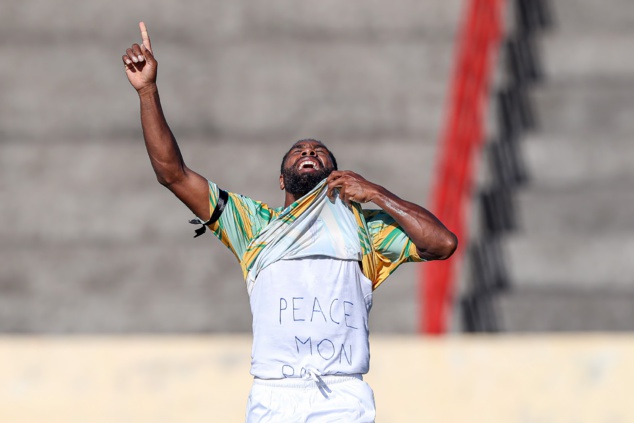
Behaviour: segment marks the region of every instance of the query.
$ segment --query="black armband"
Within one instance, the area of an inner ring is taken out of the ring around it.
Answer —
[[[203,226],[195,230],[196,235],[193,237],[195,238],[205,233],[207,226],[216,222],[220,217],[223,212],[225,207],[228,200],[228,192],[221,189],[219,189],[219,193],[217,203],[215,208],[210,217],[208,221],[204,222],[200,218],[196,218],[189,221],[189,223],[198,225],[199,224]]]

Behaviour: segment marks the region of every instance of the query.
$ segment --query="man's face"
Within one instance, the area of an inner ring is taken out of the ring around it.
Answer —
[[[334,165],[329,151],[323,144],[317,141],[309,140],[296,142],[287,154],[282,170],[281,183],[281,188],[297,197],[303,196],[315,187],[319,182],[327,177],[334,169]]]

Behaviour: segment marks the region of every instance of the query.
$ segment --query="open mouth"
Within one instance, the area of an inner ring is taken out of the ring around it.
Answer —
[[[298,168],[299,170],[303,170],[308,169],[316,170],[320,168],[320,165],[318,161],[314,159],[304,159],[299,163]]]

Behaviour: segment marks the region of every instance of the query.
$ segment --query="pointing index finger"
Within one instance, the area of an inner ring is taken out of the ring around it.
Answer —
[[[146,26],[144,22],[140,22],[139,25],[141,33],[143,45],[151,52],[152,52],[151,46],[151,42],[147,30]]]

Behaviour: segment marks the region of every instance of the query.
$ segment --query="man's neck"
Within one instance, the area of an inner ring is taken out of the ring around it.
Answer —
[[[284,208],[288,207],[289,206],[300,198],[302,197],[298,197],[293,194],[292,194],[287,191],[285,191],[285,197]]]

